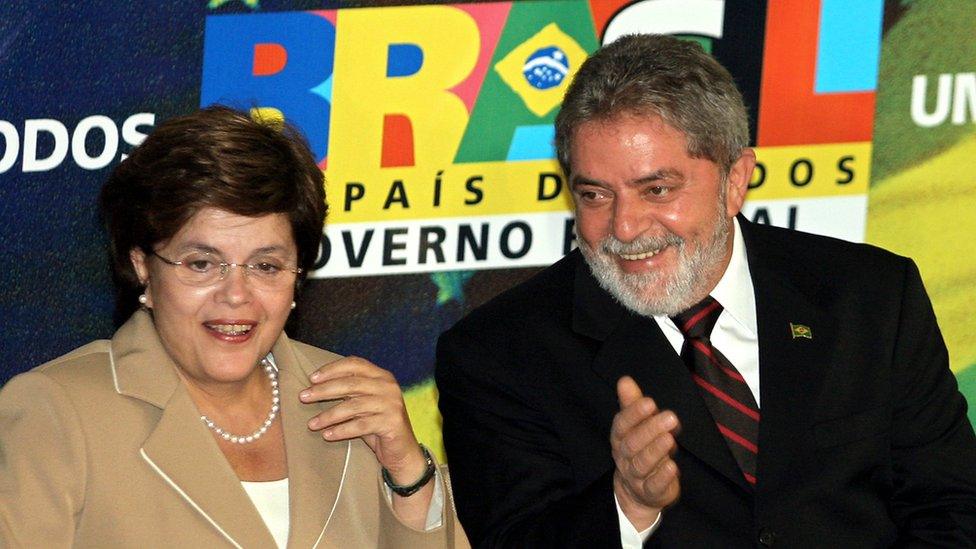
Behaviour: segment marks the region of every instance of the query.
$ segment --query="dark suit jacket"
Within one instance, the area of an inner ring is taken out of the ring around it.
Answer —
[[[660,406],[675,411],[683,426],[675,459],[681,473],[682,498],[668,510],[646,546],[739,547],[776,544],[790,547],[973,546],[976,539],[976,443],[964,400],[949,369],[947,351],[914,263],[874,247],[752,224],[740,219],[756,295],[759,338],[762,418],[759,437],[758,485],[753,493],[746,484],[686,368],[653,319],[630,313],[598,286],[578,251],[473,312],[440,338],[436,373],[445,440],[461,521],[475,546],[608,547],[620,545],[611,483],[613,467],[609,439],[612,418],[619,409],[614,384],[621,375],[631,375]],[[813,339],[793,338],[790,323],[810,326]]]

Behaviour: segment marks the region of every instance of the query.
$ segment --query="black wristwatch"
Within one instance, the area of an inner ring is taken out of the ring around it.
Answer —
[[[436,469],[434,461],[430,452],[427,447],[421,444],[420,447],[426,461],[426,469],[423,474],[417,481],[412,484],[404,486],[395,484],[386,468],[382,468],[382,477],[385,484],[396,494],[403,497],[408,497],[420,490],[434,478]]]

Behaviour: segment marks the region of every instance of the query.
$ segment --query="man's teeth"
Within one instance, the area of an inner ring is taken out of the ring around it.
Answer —
[[[636,254],[631,254],[621,253],[619,254],[623,259],[631,261],[640,260],[652,257],[661,251],[661,249],[657,249]]]
[[[212,329],[226,335],[243,335],[250,331],[253,327],[252,325],[242,324],[208,324],[207,326]]]

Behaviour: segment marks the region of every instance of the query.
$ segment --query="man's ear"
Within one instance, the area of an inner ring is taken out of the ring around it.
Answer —
[[[753,148],[744,148],[741,153],[737,161],[731,167],[727,178],[726,207],[727,215],[730,219],[735,216],[741,211],[749,185],[751,181],[756,163],[756,156]]]
[[[143,295],[147,298],[144,304],[140,296],[140,302],[148,308],[152,308],[152,295],[150,285],[150,281],[148,259],[145,253],[141,248],[133,247],[130,251],[130,260],[137,276],[140,284],[144,288]]]

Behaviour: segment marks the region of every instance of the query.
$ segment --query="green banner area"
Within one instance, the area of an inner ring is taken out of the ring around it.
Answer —
[[[976,11],[969,0],[889,2],[885,16],[878,87],[874,139],[874,152],[866,240],[915,260],[921,270],[950,353],[951,365],[970,404],[970,419],[976,424],[976,414],[971,403],[976,402],[976,320],[971,309],[976,300],[976,257],[973,253],[972,235],[976,232],[976,178],[971,167],[976,156],[976,41],[946,37],[969,37],[976,23]]]

